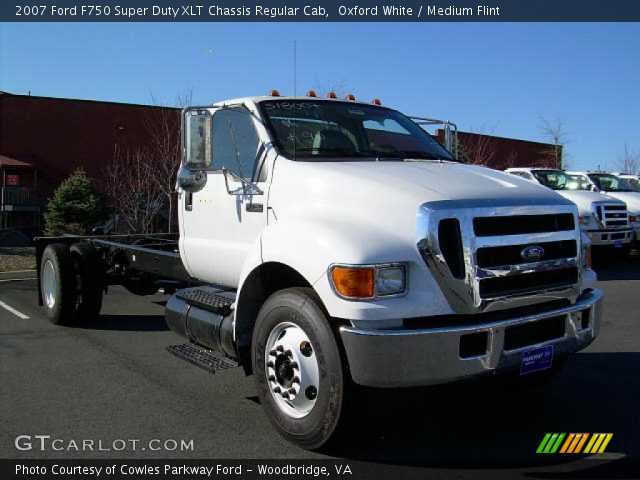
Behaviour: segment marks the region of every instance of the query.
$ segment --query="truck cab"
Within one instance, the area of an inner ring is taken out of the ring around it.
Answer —
[[[306,419],[316,407],[331,416],[326,407],[317,406],[322,392],[333,387],[318,380],[321,362],[347,365],[341,376],[361,385],[388,388],[445,383],[485,374],[519,371],[532,348],[544,348],[535,354],[559,359],[590,344],[599,330],[601,293],[593,289],[595,276],[588,263],[588,242],[581,237],[578,212],[574,204],[553,191],[495,170],[462,164],[411,119],[391,108],[350,100],[269,96],[226,101],[210,106],[184,110],[184,161],[178,176],[180,211],[180,253],[190,275],[204,282],[237,291],[233,313],[233,346],[248,373],[256,375],[260,396],[280,432],[295,418]],[[301,312],[309,303],[317,307],[307,321],[273,320],[276,309],[288,306]],[[344,355],[343,360],[304,357],[300,345]],[[312,428],[301,420],[296,429]]]
[[[628,208],[624,202],[606,194],[595,191],[590,183],[580,178],[573,177],[561,170],[546,168],[528,168],[521,167],[505,169],[506,172],[549,188],[576,204],[580,217],[580,227],[588,236],[593,246],[614,248],[620,251],[622,256],[628,255],[633,238],[632,226],[635,219],[633,215],[627,212]]]

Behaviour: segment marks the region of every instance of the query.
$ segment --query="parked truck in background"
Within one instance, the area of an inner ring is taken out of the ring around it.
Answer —
[[[570,178],[592,190],[620,200],[626,203],[629,211],[629,221],[634,231],[634,238],[636,245],[640,244],[640,195],[627,181],[627,180],[612,174],[603,172],[567,172]]]
[[[603,293],[594,288],[595,274],[590,268],[589,241],[580,231],[577,206],[552,190],[492,169],[462,164],[410,118],[393,109],[348,98],[280,97],[275,91],[271,96],[244,98],[183,110],[183,161],[178,173],[179,238],[168,235],[39,238],[37,242],[40,296],[49,319],[56,324],[78,324],[98,315],[106,285],[120,284],[137,294],[149,294],[160,286],[173,293],[166,304],[166,324],[188,342],[169,348],[175,354],[210,371],[237,365],[253,376],[260,401],[275,428],[287,439],[305,448],[317,448],[328,442],[342,419],[351,384],[387,388],[440,384],[498,373],[517,379],[549,378],[569,355],[588,346],[600,332]]]
[[[615,248],[620,257],[628,257],[633,241],[634,233],[632,227],[637,217],[629,213],[627,205],[621,200],[593,190],[590,185],[568,175],[562,170],[546,168],[531,168],[520,167],[506,169],[505,172],[548,187],[574,203],[578,206],[580,227],[589,237],[593,247]]]
[[[626,173],[618,172],[614,172],[613,175],[622,179],[626,181],[630,188],[635,192],[640,192],[640,175]]]

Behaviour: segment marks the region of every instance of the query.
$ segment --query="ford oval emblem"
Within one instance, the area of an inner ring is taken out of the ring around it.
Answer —
[[[526,260],[539,260],[544,256],[545,252],[544,248],[536,245],[531,245],[533,246],[528,246],[523,249],[520,253],[522,258]]]

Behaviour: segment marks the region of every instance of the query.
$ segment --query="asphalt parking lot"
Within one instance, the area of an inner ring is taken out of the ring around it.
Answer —
[[[92,324],[75,328],[51,326],[37,305],[35,280],[0,281],[0,394],[0,458],[107,458],[308,459],[333,458],[391,464],[423,464],[432,478],[443,477],[456,470],[460,458],[483,465],[481,474],[466,464],[461,472],[475,472],[472,478],[495,478],[507,460],[519,459],[532,476],[542,478],[550,467],[534,452],[545,432],[613,432],[613,439],[601,459],[614,463],[624,459],[640,459],[640,421],[637,412],[640,386],[640,254],[626,261],[597,267],[600,288],[605,292],[605,318],[600,337],[587,349],[571,358],[561,375],[543,390],[525,394],[508,393],[494,381],[476,382],[438,388],[391,391],[365,391],[362,411],[350,421],[349,429],[337,444],[321,452],[309,452],[288,444],[275,433],[257,401],[252,378],[246,378],[240,368],[210,374],[170,355],[165,348],[183,341],[166,328],[163,317],[164,296],[136,297],[120,287],[110,288],[100,318]],[[193,450],[157,450],[91,451],[17,450],[14,444],[16,436],[44,434],[61,439],[104,439],[106,446],[115,439],[139,439],[142,446],[151,439],[193,440]],[[554,458],[553,468],[568,469],[575,458]],[[601,465],[594,462],[592,478],[608,478],[597,473]]]

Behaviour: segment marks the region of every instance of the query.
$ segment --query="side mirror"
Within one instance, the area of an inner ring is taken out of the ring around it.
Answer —
[[[206,172],[199,170],[193,171],[183,167],[181,167],[178,173],[177,184],[179,188],[192,193],[200,191],[205,186],[207,179]]]
[[[212,150],[211,146],[212,136],[212,118],[209,110],[197,109],[184,111],[183,128],[184,155],[183,162],[188,168],[195,170],[208,168],[212,162]]]

